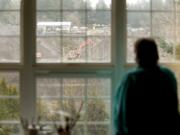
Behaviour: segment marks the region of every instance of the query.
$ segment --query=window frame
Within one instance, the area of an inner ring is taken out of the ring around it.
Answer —
[[[30,121],[37,117],[36,110],[36,81],[35,83],[37,73],[54,73],[54,72],[71,74],[72,73],[83,73],[99,75],[100,76],[106,74],[111,78],[112,85],[111,83],[112,88],[110,97],[111,97],[111,119],[113,117],[113,98],[115,91],[116,87],[119,83],[119,81],[123,75],[125,70],[124,65],[126,65],[126,0],[112,0],[111,9],[111,62],[109,63],[49,63],[48,64],[42,63],[35,63],[36,59],[35,55],[36,49],[36,0],[21,0],[20,17],[20,59],[20,63],[0,63],[0,70],[5,70],[9,71],[14,70],[19,72],[20,80],[19,88],[20,90],[20,114],[22,118],[26,118]],[[111,125],[110,129],[113,129],[112,120],[111,121]]]

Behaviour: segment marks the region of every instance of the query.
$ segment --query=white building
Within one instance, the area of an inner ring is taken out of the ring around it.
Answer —
[[[46,33],[57,32],[62,31],[66,32],[70,32],[71,28],[72,22],[38,22],[37,24],[38,32],[41,33]]]

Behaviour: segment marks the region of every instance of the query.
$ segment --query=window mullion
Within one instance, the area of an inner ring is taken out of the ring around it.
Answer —
[[[21,115],[22,117],[27,119],[30,120],[35,117],[36,107],[36,101],[35,82],[35,77],[34,72],[33,65],[35,58],[35,37],[36,39],[35,32],[35,23],[36,25],[35,9],[36,7],[35,0],[23,0],[21,4],[21,45],[22,59],[23,67],[20,73],[20,85],[21,93],[20,91],[21,103]]]

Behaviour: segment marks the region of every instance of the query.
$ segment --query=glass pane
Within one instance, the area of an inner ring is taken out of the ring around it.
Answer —
[[[84,0],[63,0],[63,9],[71,9],[69,10],[74,9],[85,9],[86,8],[86,4]]]
[[[177,35],[180,35],[180,13],[176,13],[176,34],[177,36],[176,37],[178,42],[180,42],[180,37]]]
[[[126,0],[127,9],[130,10],[150,10],[150,0]],[[155,0],[157,1],[159,0]]]
[[[85,0],[87,4],[87,8],[90,9],[94,9],[92,10],[97,9],[102,9],[107,10],[111,9],[111,0]]]
[[[111,108],[110,109],[111,105],[110,100],[94,99],[89,99],[87,102],[87,111],[86,109],[87,113],[86,111],[87,119],[88,121],[97,122],[111,121],[110,120],[111,116],[110,112]]]
[[[9,63],[20,62],[20,43],[19,38],[9,37],[0,37],[0,62],[3,63]]]
[[[18,96],[19,94],[19,74],[15,72],[0,72],[0,96]]]
[[[21,0],[0,0],[0,10],[11,9],[15,10],[16,9],[20,9],[20,4]]]
[[[16,72],[0,72],[0,109],[1,107],[0,116],[0,121],[9,120],[18,120],[19,118],[20,108],[19,97],[18,99],[19,93],[19,74]]]
[[[41,63],[45,62],[46,63],[56,63],[61,61],[61,59],[60,59],[62,54],[61,49],[61,42],[60,37],[49,37],[51,36],[47,37],[48,36],[44,37],[38,37],[37,40],[37,47],[36,58],[37,62]]]
[[[60,120],[60,116],[55,112],[58,112],[60,110],[59,101],[60,100],[52,100],[54,99],[48,100],[48,99],[46,100],[42,99],[38,99],[37,102],[37,108],[38,116],[40,116],[41,120],[44,121],[53,121]]]
[[[37,92],[38,96],[37,105],[37,111],[39,116],[41,117],[42,123],[51,122],[53,123],[56,122],[60,124],[64,121],[64,116],[69,116],[74,118],[79,113],[80,117],[74,129],[73,130],[73,134],[87,134],[87,127],[89,123],[102,123],[107,126],[110,126],[111,114],[111,102],[110,98],[111,98],[110,94],[111,88],[110,78],[106,78],[102,77],[97,78],[92,76],[91,77],[85,76],[87,77],[76,75],[66,75],[44,74],[39,74],[37,81]],[[92,129],[91,132],[96,132],[96,129]],[[109,134],[109,129],[108,129],[107,133],[105,134]],[[54,93],[58,94],[56,97]]]
[[[84,126],[82,125],[76,125],[73,130],[72,133],[72,135],[85,135],[85,133]]]
[[[41,77],[37,78],[37,96],[40,97],[61,97],[59,96],[63,94],[61,94],[62,92],[62,80],[54,76],[50,77],[50,76],[48,77]]]
[[[109,135],[111,133],[110,130],[110,126],[108,125],[92,124],[94,125],[88,125],[87,128],[87,135]]]
[[[128,38],[127,43],[127,61],[131,63],[134,62],[135,62],[135,56],[134,49],[134,45],[135,41],[139,38]]]
[[[44,36],[42,35],[50,36],[55,35],[59,35],[61,31],[60,30],[62,29],[58,28],[62,25],[58,24],[61,22],[60,19],[61,21],[60,16],[60,12],[37,12],[37,35],[40,35]]]
[[[176,40],[175,49],[175,56],[176,60],[180,61],[180,37],[178,36],[176,36]],[[179,35],[180,33],[180,14],[178,13],[176,13],[176,35]],[[179,2],[179,4],[180,4],[180,3]]]
[[[155,10],[173,10],[174,8],[174,0],[152,0],[152,9]]]
[[[63,37],[63,62],[67,63],[70,62],[85,62],[86,54],[86,42],[84,38],[85,37]]]
[[[87,34],[90,35],[111,35],[111,12],[109,11],[91,11],[87,13],[88,20],[87,21],[88,29]]]
[[[86,28],[87,30],[86,26],[85,22],[86,22],[85,12],[82,12],[75,11],[71,12],[63,12],[63,21],[67,23],[68,23],[70,24],[65,27],[67,28],[62,31],[64,35],[70,35],[68,34],[77,35],[86,35]]]
[[[66,97],[84,97],[85,93],[84,95],[85,91],[85,80],[83,79],[78,79],[74,78],[76,79],[63,79],[63,96]]]
[[[97,63],[110,62],[111,60],[111,41],[110,37],[106,36],[102,36],[100,37],[88,37],[86,41],[86,45],[88,49],[88,62],[92,62],[93,64],[93,62]]]
[[[176,11],[177,9],[179,12],[180,8],[180,1],[179,0],[175,0],[176,7]]]
[[[3,135],[20,135],[21,126],[17,124],[0,124],[0,134]]]
[[[0,114],[0,121],[3,120],[19,120],[20,114],[20,104],[19,99],[1,99],[0,97],[0,105],[1,109]]]
[[[38,111],[38,115],[40,116],[42,121],[56,121],[63,122],[65,116],[69,116],[73,118],[74,118],[78,115],[80,107],[82,106],[79,116],[80,114],[80,119],[78,120],[83,120],[84,118],[84,105],[83,107],[82,105],[83,99],[69,99],[65,100],[59,99],[60,100],[56,99],[38,99],[37,106]]]
[[[110,98],[111,93],[110,92],[111,87],[111,83],[109,79],[88,79],[87,88],[87,94],[89,98],[92,97],[106,97]]]
[[[127,24],[127,28],[128,36],[137,36],[139,37],[150,36],[150,30],[151,30],[150,26],[151,22],[150,17],[150,13],[140,12],[128,12]]]
[[[157,43],[159,48],[157,49],[159,49],[160,61],[163,62],[172,62],[174,59],[174,54],[173,49],[175,44],[174,43],[175,40],[171,38],[165,37],[166,38],[160,37],[158,38],[156,38]]]
[[[173,37],[174,35],[174,23],[175,19],[174,21],[175,18],[173,17],[173,13],[153,13],[152,16],[152,32],[153,36],[162,37]]]
[[[0,35],[19,35],[20,31],[20,27],[19,26],[20,22],[20,18],[19,13],[14,11],[12,12],[7,12],[4,11],[0,12],[0,26],[1,32],[0,30]]]
[[[61,8],[61,0],[36,0],[37,2],[37,10],[52,10],[56,9],[57,10]]]

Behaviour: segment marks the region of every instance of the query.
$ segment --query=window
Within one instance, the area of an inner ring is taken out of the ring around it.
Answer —
[[[61,111],[68,113],[74,117],[83,103],[83,106],[80,114],[80,118],[76,126],[73,131],[73,135],[80,134],[86,135],[97,134],[101,134],[103,133],[109,135],[111,132],[110,128],[111,124],[111,84],[112,76],[108,73],[96,75],[97,70],[91,68],[87,70],[85,65],[88,64],[88,67],[96,67],[99,65],[103,67],[99,70],[102,71],[107,67],[105,65],[112,65],[111,26],[111,0],[37,0],[36,19],[37,20],[36,25],[36,65],[40,68],[36,72],[36,93],[37,97],[36,104],[37,115],[41,117],[41,123],[53,127],[54,123],[61,124],[62,120]],[[75,63],[75,71],[72,71]],[[42,71],[48,71],[48,73],[42,73]]]
[[[37,0],[37,42],[36,61],[39,63],[107,63],[111,62],[111,0],[52,0]]]
[[[111,133],[110,127],[111,115],[110,107],[111,105],[110,96],[111,82],[110,78],[103,77],[95,77],[91,76],[91,77],[75,75],[69,75],[71,76],[63,75],[63,76],[55,74],[56,75],[40,75],[37,79],[37,92],[38,92],[37,96],[38,98],[37,103],[37,107],[38,113],[41,117],[41,122],[52,127],[52,124],[56,123],[57,125],[62,123],[63,116],[61,116],[62,110],[74,117],[76,116],[81,106],[82,106],[80,113],[80,118],[73,131],[73,134],[102,134],[102,132],[107,135]]]
[[[20,119],[27,119],[30,124],[36,121],[37,117],[41,117],[40,124],[45,125],[54,126],[54,121],[61,125],[59,112],[63,111],[72,115],[76,113],[81,105],[83,104],[80,114],[80,118],[76,126],[73,131],[73,134],[102,134],[102,132],[107,135],[111,133],[110,127],[111,125],[111,111],[112,63],[111,26],[111,0],[30,0],[0,0],[0,47],[1,45],[0,55],[0,134],[10,135],[13,134],[18,135],[23,134]]]

